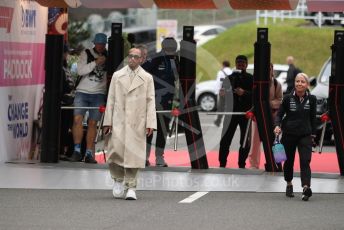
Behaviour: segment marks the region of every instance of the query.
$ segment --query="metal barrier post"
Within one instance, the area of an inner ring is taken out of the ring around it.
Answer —
[[[323,147],[323,143],[326,127],[326,122],[324,122],[323,125],[321,134],[319,144],[319,154],[323,153],[322,152]]]
[[[252,119],[249,119],[247,124],[244,138],[243,147],[246,147],[249,133],[250,128],[252,123]]]
[[[177,151],[178,137],[178,129],[179,117],[177,116],[176,116],[175,120],[176,118],[175,131],[175,136],[174,147],[174,151]]]
[[[95,142],[93,143],[97,144],[99,136],[101,135],[102,128],[105,114],[106,107],[105,106],[101,106],[100,105],[99,110],[102,114],[100,122],[98,128],[95,140]],[[104,161],[106,164],[106,156],[104,148],[102,149]]]
[[[328,113],[328,112],[325,113],[320,116],[320,118],[323,123],[322,131],[321,134],[319,142],[319,154],[321,154],[322,153],[323,143],[324,138],[326,129],[327,122],[330,120]]]

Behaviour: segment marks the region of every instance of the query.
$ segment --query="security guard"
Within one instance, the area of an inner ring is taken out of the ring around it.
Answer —
[[[226,95],[225,110],[229,112],[229,105],[233,105],[233,112],[245,112],[251,109],[252,105],[252,98],[253,76],[246,72],[247,66],[248,64],[247,57],[243,55],[238,55],[236,58],[236,70],[233,71],[233,73],[225,78],[222,89],[220,91],[223,95],[225,91],[231,91],[233,100],[233,104],[228,101],[228,97]],[[221,139],[220,143],[219,156],[220,167],[226,167],[229,150],[232,140],[238,125],[239,125],[240,129],[240,139],[239,160],[238,162],[239,168],[245,168],[246,162],[250,148],[250,141],[247,141],[246,146],[243,146],[244,138],[247,125],[248,121],[245,116],[239,115],[235,115],[233,116],[226,116],[225,119],[222,131]]]
[[[171,110],[175,91],[175,78],[171,63],[171,61],[174,62],[177,69],[174,71],[178,71],[179,65],[179,60],[176,54],[177,47],[177,43],[174,38],[170,37],[166,37],[162,42],[162,50],[149,60],[145,62],[142,66],[145,70],[153,75],[155,91],[156,111],[167,110]],[[156,166],[162,167],[166,167],[168,166],[164,158],[164,151],[171,118],[170,113],[157,113],[157,125],[156,146],[155,150],[156,160]],[[149,159],[151,146],[153,135],[147,137],[147,157],[146,166],[150,166]]]

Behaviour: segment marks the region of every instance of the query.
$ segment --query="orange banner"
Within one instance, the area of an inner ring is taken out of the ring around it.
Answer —
[[[216,9],[216,5],[214,4],[213,0],[154,0],[154,1],[158,8],[173,9]]]
[[[234,9],[241,10],[294,10],[298,4],[298,0],[229,0],[229,2],[230,6]]]

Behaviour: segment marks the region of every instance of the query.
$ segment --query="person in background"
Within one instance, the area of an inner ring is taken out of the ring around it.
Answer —
[[[151,59],[148,59],[148,48],[146,45],[142,44],[138,44],[134,46],[136,47],[134,48],[140,49],[142,56],[141,66],[144,70],[148,72],[149,67],[151,62]],[[150,166],[150,162],[149,159],[151,148],[151,144],[153,136],[152,134],[151,136],[147,136],[146,154],[146,161],[145,165],[146,167]]]
[[[142,44],[138,44],[134,46],[136,47],[134,48],[140,49],[142,56],[141,66],[143,66],[146,61],[147,61],[148,53],[148,49],[146,45]]]
[[[177,47],[177,43],[174,38],[170,37],[166,37],[162,42],[162,50],[153,57],[144,63],[142,66],[146,71],[153,75],[155,90],[156,111],[167,110],[171,110],[175,92],[175,78],[173,69],[175,66],[177,72],[179,67],[179,61],[178,57],[176,53]],[[157,113],[157,118],[158,120],[157,127],[155,155],[156,159],[156,166],[161,167],[168,167],[168,166],[164,158],[164,152],[166,143],[167,135],[169,131],[169,124],[171,120],[171,113]],[[146,166],[150,165],[149,159],[151,147],[153,136],[147,136],[147,148],[146,150],[147,158]],[[171,61],[175,63],[174,67],[171,65]]]
[[[248,64],[247,57],[243,55],[238,55],[236,58],[236,71],[233,71],[233,73],[225,78],[223,82],[223,87],[220,91],[225,91],[232,92],[233,96],[233,112],[245,112],[251,109],[252,105],[252,98],[253,76],[246,72],[247,66]],[[243,145],[245,133],[248,121],[245,116],[241,115],[234,115],[232,116],[226,116],[224,120],[224,124],[222,130],[219,152],[219,159],[220,167],[226,167],[227,162],[227,158],[229,154],[229,149],[234,135],[236,131],[238,124],[240,128],[240,139],[239,158],[238,162],[239,168],[245,168],[246,162],[247,157],[250,149],[250,142],[248,141],[244,147]],[[226,101],[226,106],[230,103]]]
[[[286,59],[286,61],[289,67],[287,72],[287,76],[286,80],[287,86],[286,94],[288,94],[292,91],[294,87],[294,83],[296,75],[302,71],[294,65],[294,57],[292,56],[288,56]]]
[[[273,121],[274,121],[281,103],[283,96],[282,88],[280,83],[274,78],[274,72],[273,65],[271,62],[270,67],[270,87],[269,92],[270,104],[272,116]],[[253,169],[259,169],[261,152],[261,141],[259,136],[258,127],[256,121],[252,121],[252,130],[251,149],[249,155],[250,168]]]
[[[222,88],[223,79],[227,76],[231,75],[232,74],[232,70],[231,70],[229,61],[228,60],[224,60],[222,63],[222,67],[221,70],[218,71],[216,79],[216,83],[217,101],[217,111],[219,112],[223,112],[224,110],[225,103],[224,99],[224,95],[221,96],[219,93],[221,88]],[[218,115],[216,120],[214,122],[215,125],[219,127],[222,121],[223,115]]]
[[[105,67],[107,52],[106,48],[107,36],[102,33],[97,33],[93,41],[94,45],[93,49],[86,49],[81,54],[77,66],[78,74],[82,77],[76,88],[76,92],[74,102],[74,107],[98,107],[105,104],[107,83],[107,73]],[[83,157],[81,150],[81,144],[83,136],[83,125],[82,123],[87,110],[89,114],[86,140],[85,163],[98,163],[94,158],[95,140],[97,128],[97,123],[101,118],[101,114],[98,109],[86,110],[88,109],[74,109],[73,133],[74,145],[74,152],[70,159],[70,160],[75,162],[82,161]]]
[[[307,201],[312,196],[311,183],[311,170],[310,165],[312,153],[312,146],[314,141],[316,130],[316,97],[310,94],[308,88],[309,87],[308,76],[304,73],[299,73],[295,79],[295,87],[290,94],[285,95],[283,99],[282,104],[277,114],[275,121],[275,127],[274,131],[276,135],[284,134],[282,136],[281,142],[284,146],[287,158],[287,159],[284,163],[284,178],[287,183],[286,190],[286,197],[294,197],[292,179],[293,179],[295,152],[297,147],[299,153],[301,173],[301,186],[303,187],[302,200]]]
[[[103,132],[106,137],[106,149],[109,155],[107,160],[112,178],[114,179],[113,194],[114,198],[124,198],[127,200],[137,200],[136,194],[137,176],[139,168],[145,168],[146,152],[145,154],[146,144],[146,135],[151,137],[153,130],[157,127],[155,106],[154,83],[152,76],[143,69],[140,65],[142,62],[142,55],[140,50],[136,48],[129,49],[128,64],[118,71],[114,72],[110,85],[103,125]]]

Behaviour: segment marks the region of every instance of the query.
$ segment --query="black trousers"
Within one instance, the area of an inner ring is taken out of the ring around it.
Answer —
[[[299,156],[300,160],[301,178],[301,183],[302,187],[306,185],[310,187],[311,179],[311,172],[310,165],[312,153],[312,140],[311,135],[305,136],[290,135],[286,134],[282,136],[281,143],[283,143],[286,153],[287,159],[284,163],[284,177],[286,182],[291,182],[293,178],[294,166],[296,147],[298,148]]]
[[[169,131],[169,124],[171,119],[171,115],[166,113],[157,113],[157,127],[156,142],[156,146],[155,155],[158,156],[163,156],[166,143],[166,139]],[[151,136],[147,137],[146,153],[147,161],[149,158],[150,154],[153,135],[149,135]]]
[[[71,132],[73,124],[73,110],[61,110],[61,121],[60,140],[60,155],[62,155],[71,156],[73,152],[74,148],[74,144],[73,139],[72,132]],[[66,146],[66,150],[65,148]]]
[[[220,143],[219,156],[220,167],[226,167],[227,162],[227,158],[229,154],[229,149],[234,135],[238,125],[239,125],[240,129],[240,139],[239,158],[238,162],[239,168],[245,168],[246,162],[246,160],[248,156],[250,148],[250,139],[249,137],[246,143],[246,146],[243,146],[244,139],[245,133],[247,126],[248,120],[244,117],[246,116],[239,116],[232,116],[230,123],[228,127],[228,129],[225,125],[224,124],[223,129],[227,129],[222,131],[223,135],[222,135]]]

